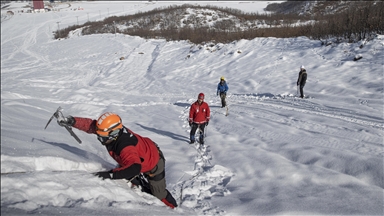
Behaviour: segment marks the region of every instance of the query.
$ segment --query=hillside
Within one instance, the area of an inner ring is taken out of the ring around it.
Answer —
[[[339,42],[324,46],[320,41],[302,37],[282,38],[264,37],[221,43],[195,44],[187,40],[173,41],[160,38],[150,39],[119,33],[83,35],[76,31],[68,38],[53,39],[53,31],[78,23],[100,20],[110,17],[149,11],[171,3],[85,1],[71,3],[72,7],[85,9],[73,11],[69,8],[49,13],[17,13],[1,21],[1,215],[213,215],[217,216],[248,215],[383,215],[384,191],[384,136],[383,75],[384,35],[378,35],[370,40],[363,40],[356,43]],[[95,136],[73,128],[74,133],[81,139],[81,144],[54,120],[44,129],[50,117],[60,105],[65,115],[95,119],[105,112],[114,112],[120,115],[124,125],[133,131],[156,142],[166,157],[165,176],[168,189],[177,200],[179,207],[171,210],[159,200],[134,188],[125,180],[103,180],[93,175],[94,172],[110,170],[117,167],[117,163]],[[190,128],[187,121],[190,106],[202,91],[205,95],[205,101],[210,105],[211,119],[206,129],[206,149],[189,143]],[[222,108],[216,91],[219,80],[223,75],[229,86],[227,98],[229,115],[225,117],[226,109]],[[300,65],[305,65],[308,75],[304,90],[305,100],[298,97],[297,81]],[[255,2],[241,3],[226,2],[218,5],[246,11],[263,8]],[[15,8],[20,4],[15,2],[11,6]],[[360,60],[354,61],[355,56],[361,56]]]
[[[150,11],[140,12],[131,15],[113,16],[94,22],[87,22],[81,25],[74,25],[55,32],[55,38],[66,38],[73,31],[80,31],[84,35],[107,33],[118,33],[139,36],[145,38],[162,38],[168,40],[188,40],[196,44],[209,42],[224,43],[229,43],[236,40],[249,39],[260,37],[271,37],[286,38],[303,36],[324,42],[332,39],[335,42],[355,42],[363,40],[370,40],[378,34],[384,33],[384,22],[381,18],[384,11],[384,2],[380,1],[308,1],[304,2],[288,1],[288,2],[268,4],[267,8],[274,13],[245,12],[238,9],[207,4],[200,5],[200,3],[190,4],[176,4],[156,8]]]

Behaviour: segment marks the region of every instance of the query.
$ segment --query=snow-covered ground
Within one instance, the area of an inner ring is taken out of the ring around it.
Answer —
[[[92,2],[71,2],[71,8],[47,13],[16,13],[12,16],[2,16],[1,37],[1,215],[204,215],[383,215],[383,175],[383,104],[384,36],[368,42],[323,46],[318,42],[303,37],[286,39],[259,38],[212,46],[197,46],[184,41],[147,40],[137,37],[110,34],[78,36],[63,40],[53,40],[52,31],[80,22],[102,18],[108,15],[118,15],[151,9],[175,2],[120,2],[108,3]],[[74,129],[83,144],[78,144],[74,138],[54,121],[44,130],[47,121],[60,105],[66,115],[96,118],[105,111],[117,112],[125,125],[135,132],[152,139],[159,144],[166,157],[166,178],[168,187],[180,206],[173,211],[155,198],[129,188],[124,181],[101,180],[89,173],[113,168],[116,164],[94,135],[86,134]],[[206,151],[199,151],[189,143],[189,127],[186,120],[190,106],[200,92],[204,92],[212,111],[212,120],[207,128]],[[221,75],[226,78],[229,86],[229,116],[225,116],[215,91]],[[300,65],[307,67],[308,79],[304,90],[309,99],[297,99],[296,82]],[[249,11],[262,10],[268,2],[218,2],[217,4]],[[357,54],[363,56],[360,61],[352,61]],[[12,7],[16,8],[25,3],[13,3]],[[85,10],[70,10],[80,7]]]

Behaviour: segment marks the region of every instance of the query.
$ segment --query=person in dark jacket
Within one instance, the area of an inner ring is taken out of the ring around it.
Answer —
[[[217,95],[221,94],[220,95],[221,100],[222,108],[226,106],[226,96],[228,89],[229,89],[227,84],[223,76],[220,78],[220,82],[218,83],[217,90]]]
[[[300,68],[300,70],[297,82],[297,86],[301,86],[299,87],[300,89],[300,97],[303,98],[304,98],[304,94],[303,89],[306,83],[307,77],[307,75],[305,67],[302,65]]]
[[[150,193],[159,199],[164,203],[171,208],[177,207],[176,201],[166,188],[165,175],[165,159],[157,144],[147,137],[143,137],[133,132],[122,124],[120,116],[114,113],[106,112],[96,120],[88,118],[76,117],[68,116],[63,119],[56,120],[60,126],[71,126],[87,133],[92,134],[96,134],[98,139],[106,148],[111,157],[119,164],[118,168],[113,169],[109,171],[96,173],[96,176],[106,179],[126,179],[130,181],[137,179],[139,175],[144,175],[148,181],[149,185]]]
[[[209,122],[210,118],[210,110],[209,105],[205,102],[204,101],[204,95],[205,94],[201,93],[198,96],[198,100],[191,105],[189,115],[189,125],[191,126],[190,137],[190,144],[193,144],[195,141],[195,135],[197,128],[200,128],[201,133],[200,131],[199,141],[202,146],[204,143],[204,132],[205,126],[207,126]]]

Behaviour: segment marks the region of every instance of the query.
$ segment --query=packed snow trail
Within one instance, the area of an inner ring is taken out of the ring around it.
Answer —
[[[226,213],[218,206],[214,206],[209,202],[216,197],[225,196],[230,194],[230,192],[226,187],[230,180],[233,174],[230,170],[220,165],[216,165],[211,161],[212,157],[210,149],[210,140],[207,136],[208,126],[205,127],[205,136],[206,136],[204,145],[200,145],[198,137],[199,131],[198,129],[196,133],[197,141],[193,144],[185,143],[185,145],[189,145],[189,154],[191,150],[193,156],[194,154],[193,170],[186,170],[172,190],[178,199],[179,205],[183,208],[187,207],[195,210],[198,214],[211,215],[221,215]],[[179,117],[183,123],[184,127],[188,127],[189,110],[190,106],[186,106]],[[187,136],[188,138],[190,129],[186,129]],[[194,101],[192,98],[188,101]]]

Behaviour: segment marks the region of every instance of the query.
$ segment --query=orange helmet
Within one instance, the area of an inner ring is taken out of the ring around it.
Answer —
[[[104,137],[108,137],[111,135],[117,135],[118,133],[123,127],[122,121],[119,115],[110,112],[106,112],[99,117],[96,123],[96,133],[100,136]]]

